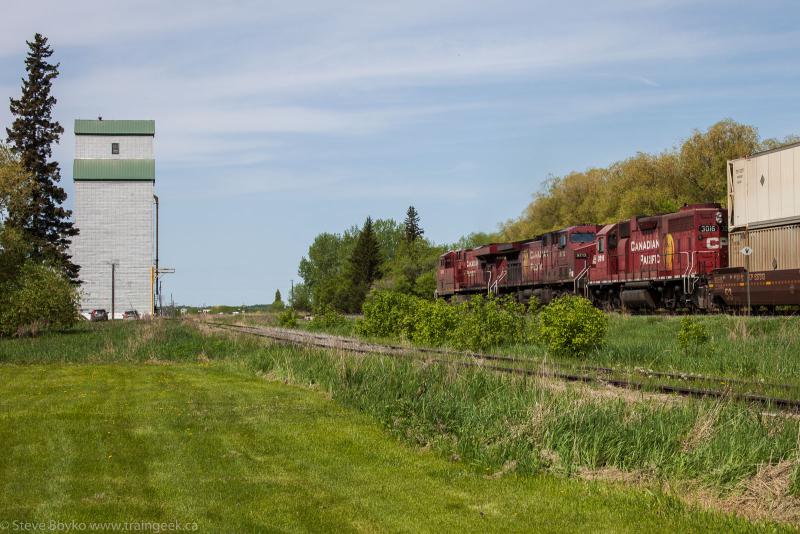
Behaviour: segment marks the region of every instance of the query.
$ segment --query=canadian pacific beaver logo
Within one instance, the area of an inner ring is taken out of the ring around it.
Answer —
[[[671,233],[667,233],[663,240],[663,245],[662,254],[664,257],[666,270],[672,271],[673,267],[673,259],[675,246],[673,237]]]

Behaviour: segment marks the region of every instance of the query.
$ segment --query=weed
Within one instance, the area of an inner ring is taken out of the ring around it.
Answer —
[[[684,316],[681,320],[680,325],[680,329],[678,333],[678,346],[685,352],[694,353],[709,342],[710,336],[706,326],[693,317],[689,316]]]
[[[278,315],[278,322],[279,326],[290,328],[297,327],[298,321],[298,314],[294,309],[290,308],[285,310]]]
[[[309,330],[328,330],[336,328],[346,321],[343,315],[331,306],[327,304],[317,308],[313,312],[313,318],[308,324]]]

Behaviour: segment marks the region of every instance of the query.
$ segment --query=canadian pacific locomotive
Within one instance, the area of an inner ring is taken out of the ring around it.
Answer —
[[[450,251],[440,257],[437,275],[437,295],[449,299],[461,299],[477,293],[513,294],[523,303],[534,296],[543,304],[564,293],[583,294],[597,305],[609,309],[670,309],[706,310],[745,307],[800,306],[800,142],[728,162],[728,210],[712,203],[687,205],[675,213],[642,216],[606,225],[585,224],[547,233],[525,241],[491,244],[471,249]]]
[[[598,305],[610,309],[630,308],[709,308],[713,297],[708,292],[709,275],[715,270],[727,265],[726,211],[717,204],[687,205],[677,213],[635,218],[608,225],[579,225],[548,233],[526,241],[492,244],[466,250],[449,251],[440,258],[437,280],[437,296],[457,299],[467,295],[481,293],[512,294],[524,303],[533,295],[543,304],[564,293],[578,293],[586,296]]]

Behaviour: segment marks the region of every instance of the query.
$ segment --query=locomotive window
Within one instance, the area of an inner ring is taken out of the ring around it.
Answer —
[[[597,249],[598,253],[602,254],[604,251],[604,249],[605,237],[600,237],[598,240]]]
[[[558,245],[560,248],[564,248],[566,245],[566,235],[564,234],[560,234],[559,236]]]
[[[610,234],[608,238],[608,244],[609,248],[615,248],[617,245],[617,241],[616,234]]]
[[[595,233],[573,233],[570,237],[571,242],[576,243],[592,243],[595,239]]]
[[[630,237],[630,221],[626,221],[628,222],[620,223],[619,228],[620,235],[622,238],[626,238]]]

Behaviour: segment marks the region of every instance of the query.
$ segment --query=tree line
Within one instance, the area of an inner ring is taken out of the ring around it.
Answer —
[[[708,202],[727,204],[727,160],[798,141],[800,137],[790,136],[783,139],[761,139],[755,127],[725,119],[702,131],[697,130],[680,145],[656,154],[641,153],[605,167],[596,167],[559,176],[551,176],[519,217],[501,223],[496,233],[473,232],[448,247],[436,245],[423,237],[416,210],[410,206],[405,222],[401,225],[390,219],[367,220],[362,227],[352,227],[340,234],[324,233],[317,236],[300,264],[299,273],[304,281],[296,287],[292,303],[296,308],[319,309],[328,306],[343,312],[359,312],[369,289],[388,289],[425,298],[432,298],[435,290],[435,275],[438,256],[448,249],[471,248],[492,242],[528,239],[546,232],[578,224],[615,222],[636,216],[676,211],[685,204]]]
[[[402,223],[389,219],[374,219],[367,217],[362,226],[352,226],[341,233],[322,233],[316,236],[307,253],[300,261],[298,272],[303,282],[294,286],[291,303],[294,308],[309,310],[323,311],[330,308],[345,313],[358,313],[369,291],[374,288],[389,289],[426,298],[432,298],[435,288],[435,268],[439,256],[447,249],[425,238],[419,215],[414,206],[410,206]]]
[[[770,139],[761,140],[755,127],[725,119],[713,125],[703,132],[697,130],[680,145],[657,154],[641,153],[605,167],[598,167],[549,178],[520,216],[501,224],[497,237],[503,240],[518,240],[531,238],[546,232],[578,224],[596,223],[605,224],[637,216],[676,211],[684,204],[711,202],[727,205],[727,161],[792,142],[799,141],[800,137],[790,136],[782,140]]]

